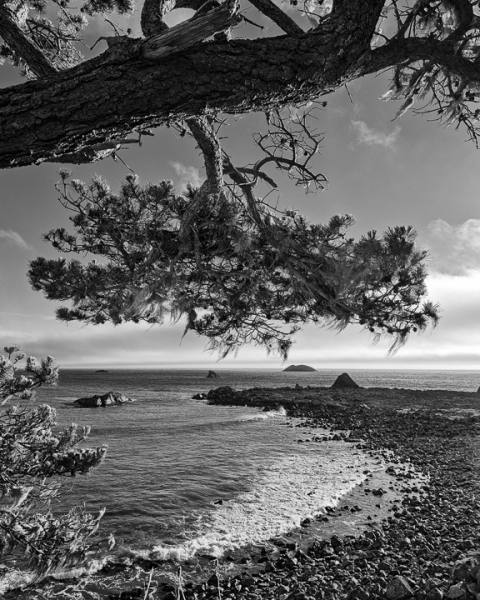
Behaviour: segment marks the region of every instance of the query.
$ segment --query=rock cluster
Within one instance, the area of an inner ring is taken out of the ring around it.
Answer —
[[[102,395],[94,395],[90,397],[81,398],[74,401],[73,404],[83,407],[102,407],[120,405],[124,404],[128,402],[133,402],[134,400],[121,393],[113,391],[110,391]]]

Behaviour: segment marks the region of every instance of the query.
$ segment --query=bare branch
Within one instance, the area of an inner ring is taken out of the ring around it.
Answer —
[[[318,132],[313,125],[312,121],[316,120],[313,109],[304,110],[289,108],[285,114],[278,111],[270,112],[269,121],[269,128],[267,134],[255,133],[254,140],[265,156],[252,167],[256,178],[265,165],[271,163],[279,170],[287,173],[288,177],[298,185],[303,186],[307,192],[314,190],[324,189],[327,183],[327,179],[323,174],[312,170],[310,164],[319,152],[320,145],[323,140],[322,134]]]
[[[186,122],[203,155],[207,178],[206,185],[209,193],[216,194],[220,193],[223,185],[223,177],[222,150],[218,138],[214,129],[207,116],[202,118],[190,119]]]
[[[168,32],[154,36],[146,41],[142,47],[142,53],[144,57],[149,60],[156,61],[164,58],[174,53],[180,52],[202,41],[220,31],[222,31],[239,22],[241,18],[238,14],[238,0],[229,0],[217,8],[212,10],[203,16],[197,18],[193,18],[172,28]]]
[[[274,22],[286,33],[294,36],[298,36],[304,34],[304,31],[282,10],[270,0],[250,0],[250,3],[261,12],[268,17]]]

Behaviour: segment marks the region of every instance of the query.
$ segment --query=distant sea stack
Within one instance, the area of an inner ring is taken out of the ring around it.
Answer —
[[[110,372],[108,370],[100,369],[98,370],[96,370],[95,373],[106,373]]]
[[[339,375],[336,380],[331,387],[332,388],[360,388],[360,386],[346,373],[342,373],[344,374]]]
[[[291,365],[284,369],[284,372],[317,372],[315,371],[317,370],[312,367],[305,365]]]

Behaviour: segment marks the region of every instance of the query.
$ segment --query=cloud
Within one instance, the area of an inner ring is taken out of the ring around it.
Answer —
[[[186,166],[180,162],[174,161],[170,161],[170,165],[172,166],[176,173],[179,179],[178,184],[182,189],[186,187],[188,183],[189,183],[195,187],[198,187],[202,184],[203,180],[200,175],[198,169],[192,166]]]
[[[426,232],[421,235],[421,239],[429,251],[431,260],[430,269],[436,272],[458,276],[466,274],[473,270],[480,269],[480,219],[472,218],[456,226],[451,225],[442,219],[438,219],[428,224]]]
[[[31,250],[32,248],[18,233],[10,229],[8,230],[0,229],[0,239],[8,239],[14,242],[18,246],[23,249],[27,250]]]
[[[381,146],[385,148],[393,149],[401,130],[400,126],[396,126],[393,132],[386,134],[368,127],[364,121],[360,120],[352,120],[352,124],[357,133],[356,145],[363,144],[370,146]]]

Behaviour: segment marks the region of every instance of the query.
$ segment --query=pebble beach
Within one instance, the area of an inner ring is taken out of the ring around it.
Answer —
[[[478,431],[480,398],[478,394],[435,391],[368,389],[335,391],[298,386],[294,389],[252,390],[229,394],[227,390],[210,392],[209,403],[248,403],[259,406],[284,406],[290,416],[305,418],[301,426],[309,428],[313,434],[310,443],[322,443],[322,438],[315,438],[315,429],[328,427],[332,436],[338,436],[377,456],[382,456],[388,465],[386,469],[396,482],[397,494],[386,509],[387,515],[379,522],[368,514],[363,532],[354,535],[337,535],[321,538],[309,537],[310,523],[303,523],[302,531],[274,541],[275,549],[255,549],[241,559],[245,568],[233,577],[220,578],[216,572],[205,582],[183,585],[182,593],[186,599],[214,598],[256,600],[336,600],[403,599],[430,600],[480,598],[480,493],[478,450]],[[336,507],[318,519],[333,525],[347,511],[355,511],[354,499],[350,505]],[[387,489],[369,488],[368,484],[356,493],[371,497],[373,505],[380,506]],[[158,596],[171,600],[178,597],[178,590],[167,586],[158,591]],[[115,600],[142,597],[138,588],[115,596]],[[416,481],[411,469],[423,477],[422,484]]]

